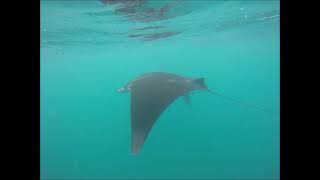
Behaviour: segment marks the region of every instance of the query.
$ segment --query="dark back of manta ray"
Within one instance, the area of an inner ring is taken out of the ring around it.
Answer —
[[[146,78],[142,81],[137,82],[131,89],[131,118],[132,140],[132,152],[135,154],[139,153],[152,127],[161,114],[174,100],[180,96],[184,95],[191,91],[198,89],[205,89],[204,78],[194,79],[191,83],[187,83],[183,77],[176,77],[160,76],[158,77]]]

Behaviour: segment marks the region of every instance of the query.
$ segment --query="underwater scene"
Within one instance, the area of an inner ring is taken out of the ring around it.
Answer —
[[[40,0],[40,179],[47,180],[72,179],[76,180],[93,179],[171,179],[258,180],[280,179],[280,0],[275,0]]]

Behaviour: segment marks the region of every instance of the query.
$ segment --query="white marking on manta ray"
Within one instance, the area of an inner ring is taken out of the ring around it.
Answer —
[[[118,92],[123,92],[124,90],[123,86],[122,88],[120,88],[119,87]]]
[[[169,79],[168,82],[172,82],[172,83],[177,81],[173,79]]]

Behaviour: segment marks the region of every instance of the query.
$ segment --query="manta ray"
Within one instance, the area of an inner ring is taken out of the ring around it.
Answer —
[[[135,79],[129,82],[124,86],[118,89],[119,93],[131,92],[131,103],[130,107],[131,111],[131,135],[132,145],[131,150],[134,155],[139,153],[151,130],[156,121],[168,106],[174,102],[177,98],[182,96],[185,97],[186,101],[189,102],[188,94],[192,91],[197,90],[205,90],[211,92],[207,87],[204,81],[204,78],[191,78],[183,77],[179,75],[171,73],[157,72],[153,72],[147,73],[141,75]]]
[[[119,93],[131,92],[131,103],[130,107],[131,113],[131,150],[133,154],[138,154],[146,140],[153,126],[167,107],[180,97],[185,97],[186,102],[189,103],[189,93],[196,90],[206,91],[234,102],[269,113],[275,113],[267,109],[252,105],[243,102],[213,91],[209,89],[205,83],[205,78],[190,78],[171,73],[159,72],[149,72],[151,73],[146,73],[139,76],[135,79],[129,82],[124,86],[118,89]]]

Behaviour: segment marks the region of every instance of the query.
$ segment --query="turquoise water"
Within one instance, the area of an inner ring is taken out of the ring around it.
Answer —
[[[49,0],[41,2],[41,43],[41,84],[40,175],[42,179],[165,179],[279,179],[279,135],[280,118],[278,113],[271,114],[251,108],[205,92],[194,92],[191,97],[191,106],[186,105],[182,98],[177,99],[162,115],[153,128],[139,155],[131,154],[130,119],[130,94],[119,94],[116,90],[140,74],[155,71],[169,72],[191,77],[205,77],[209,88],[241,101],[263,107],[275,112],[279,112],[280,69],[279,24],[280,19],[279,1],[182,1],[146,1],[136,7],[124,9],[125,4],[112,5],[96,0],[86,1]]]

